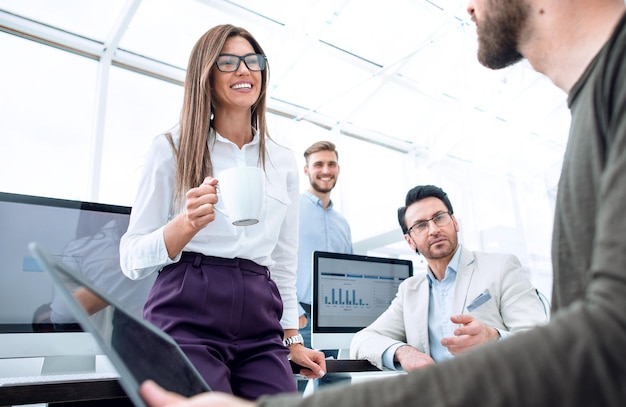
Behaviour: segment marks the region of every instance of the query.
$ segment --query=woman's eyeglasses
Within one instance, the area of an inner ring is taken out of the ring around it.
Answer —
[[[217,57],[216,64],[219,71],[224,72],[233,72],[239,69],[242,60],[250,71],[263,71],[266,66],[266,56],[261,54],[251,54],[253,53],[241,56],[230,54],[222,54]]]

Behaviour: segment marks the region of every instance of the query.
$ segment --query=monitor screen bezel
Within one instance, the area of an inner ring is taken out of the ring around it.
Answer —
[[[4,202],[29,205],[73,209],[80,211],[91,211],[117,214],[130,215],[132,208],[128,206],[116,205],[85,201],[72,200],[23,194],[4,192],[0,192],[0,202]],[[40,324],[32,322],[24,323],[4,323],[0,322],[0,334],[50,333],[49,324]],[[60,329],[57,327],[54,332],[83,332],[82,328],[77,324],[68,324],[68,326]]]
[[[319,290],[320,279],[319,272],[319,260],[325,258],[345,260],[359,262],[373,262],[396,265],[403,265],[408,267],[408,278],[413,276],[414,272],[413,261],[404,259],[341,253],[321,251],[313,251],[313,279],[311,313],[312,311],[311,331],[312,337],[317,334],[354,334],[367,326],[320,326],[319,323],[319,304],[316,298],[316,294]]]

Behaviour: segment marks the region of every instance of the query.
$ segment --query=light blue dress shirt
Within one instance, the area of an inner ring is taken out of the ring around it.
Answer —
[[[311,304],[312,300],[312,255],[314,251],[325,251],[352,254],[353,250],[350,226],[347,221],[341,214],[334,210],[332,200],[326,210],[322,205],[322,201],[309,190],[300,195],[299,239],[297,279],[297,297],[299,302]],[[304,313],[304,309],[298,304],[300,316]]]
[[[461,244],[458,248],[447,267],[443,281],[438,281],[428,267],[427,276],[429,283],[429,301],[428,322],[430,355],[436,363],[449,359],[453,357],[445,347],[441,345],[441,338],[452,336],[456,325],[451,323],[450,318],[452,315],[452,311],[456,278],[461,250]],[[405,345],[400,343],[389,347],[382,355],[383,365],[388,368],[393,369],[399,369],[401,366],[393,361],[395,352],[399,347]]]
[[[459,246],[447,267],[444,278],[439,282],[429,268],[427,274],[430,290],[428,323],[429,337],[430,355],[437,364],[454,356],[441,344],[441,340],[445,337],[451,337],[456,327],[450,320],[452,313],[455,285],[459,260],[461,251]]]

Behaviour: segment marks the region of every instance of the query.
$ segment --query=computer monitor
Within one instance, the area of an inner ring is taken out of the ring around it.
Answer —
[[[90,334],[83,332],[62,298],[56,295],[50,278],[38,265],[29,253],[28,244],[34,240],[49,248],[52,253],[115,298],[132,312],[141,315],[144,302],[155,278],[136,281],[131,280],[124,276],[119,265],[119,241],[128,226],[131,207],[7,193],[0,193],[0,292],[0,359],[23,358],[42,358],[42,370],[38,374],[92,371],[95,367],[96,355],[102,353]],[[92,318],[104,327],[111,323],[111,316],[107,309],[100,310],[95,306]]]
[[[313,254],[312,323],[312,332],[311,337],[312,347],[316,349],[339,349],[339,358],[348,358],[351,339],[355,333],[367,326],[386,310],[396,295],[398,287],[401,282],[413,275],[413,264],[411,260],[316,251]]]

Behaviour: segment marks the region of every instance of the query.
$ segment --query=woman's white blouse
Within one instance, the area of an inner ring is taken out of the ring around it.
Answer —
[[[227,218],[217,211],[215,220],[198,232],[183,250],[227,258],[245,258],[268,267],[281,295],[284,309],[281,325],[285,328],[297,329],[296,273],[298,240],[299,183],[297,165],[292,151],[266,138],[266,193],[263,212],[259,223],[251,226],[233,226]],[[146,159],[137,194],[133,205],[128,229],[121,239],[120,248],[121,267],[125,275],[132,279],[142,279],[179,260],[180,254],[174,260],[168,257],[163,235],[164,226],[181,212],[173,204],[175,177],[175,159],[171,146],[163,134],[154,139]],[[237,145],[211,130],[208,143],[215,175],[218,180],[220,171],[235,166],[261,166],[259,159],[259,134],[255,134],[253,141],[239,149]],[[177,128],[172,134],[177,146],[179,141],[179,132]],[[223,208],[218,201],[217,208]]]

